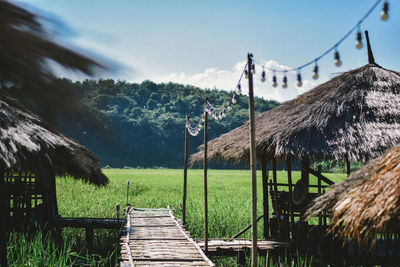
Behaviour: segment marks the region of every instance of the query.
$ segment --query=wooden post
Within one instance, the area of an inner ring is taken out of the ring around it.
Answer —
[[[207,186],[207,172],[208,164],[207,166],[208,161],[207,157],[208,139],[208,112],[205,112],[204,129],[204,160],[203,164],[204,172],[204,248],[206,255],[208,252],[208,204],[207,193],[208,195]],[[207,105],[208,100],[206,97],[205,105]]]
[[[183,190],[183,202],[182,213],[183,225],[186,225],[186,207],[187,187],[187,175],[188,155],[188,139],[189,135],[188,130],[186,123],[185,124],[185,140],[184,159],[184,171]],[[190,115],[186,114],[186,122],[190,121],[189,120],[189,116]]]
[[[90,228],[85,228],[86,238],[86,243],[87,249],[90,255],[92,253],[93,243],[93,228],[89,227]]]
[[[248,52],[247,59],[247,68],[249,84],[249,119],[250,123],[249,127],[250,143],[250,162],[252,182],[252,267],[257,266],[257,230],[257,191],[256,168],[256,161],[255,138],[255,126],[254,103],[253,80],[252,70],[253,70],[252,54]]]
[[[278,231],[278,236],[280,239],[281,235],[281,228],[280,230],[281,225],[280,220],[281,220],[280,215],[280,213],[278,205],[278,193],[277,178],[276,167],[277,169],[276,162],[276,158],[273,158],[272,163],[273,182],[274,192],[274,197],[275,201],[274,202],[277,219]]]
[[[268,181],[268,177],[267,160],[266,155],[264,152],[261,159],[262,171],[262,176],[263,196],[263,213],[264,217],[263,232],[263,236],[266,240],[269,236],[269,207],[268,184],[267,186]]]
[[[350,176],[351,170],[350,161],[347,155],[346,155],[345,159],[346,163],[346,169],[347,177]]]
[[[309,190],[309,173],[308,169],[309,169],[310,162],[308,158],[303,158],[301,162],[301,179],[306,183],[307,189],[307,193]]]
[[[318,178],[318,195],[320,196],[322,193],[321,180],[322,179]],[[319,225],[322,225],[322,217],[323,216],[319,215],[318,220]],[[317,170],[317,171],[320,175],[322,173],[321,170],[321,165],[318,165]]]
[[[8,211],[8,200],[9,194],[5,193],[4,178],[4,170],[0,170],[0,266],[5,267],[7,266],[7,235],[8,221],[9,215],[7,211]]]
[[[292,190],[293,191],[292,185],[293,185],[292,181],[291,164],[291,159],[288,157],[286,161],[287,165],[288,182],[289,198],[288,202],[289,206],[290,220],[290,229],[293,239],[294,227],[294,218],[292,202],[293,196]]]

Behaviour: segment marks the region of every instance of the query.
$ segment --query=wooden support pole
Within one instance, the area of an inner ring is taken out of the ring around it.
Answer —
[[[4,181],[5,177],[4,176],[4,170],[0,170],[0,266],[5,267],[7,267],[7,230],[9,214],[8,213],[8,200],[9,194],[5,193]]]
[[[322,179],[318,178],[318,195],[320,196],[322,193],[321,180]],[[323,216],[319,215],[318,220],[318,224],[321,225],[322,225],[322,217]],[[317,171],[320,175],[322,173],[321,169],[321,165],[318,165],[317,170]]]
[[[185,140],[184,159],[184,170],[183,189],[183,194],[182,213],[183,225],[186,225],[186,208],[187,188],[187,176],[188,156],[188,142],[189,136],[188,129],[186,123],[185,124]],[[189,116],[190,115],[186,114],[186,122],[190,121],[189,120]]]
[[[203,163],[204,173],[204,248],[206,255],[208,252],[208,202],[207,193],[208,195],[207,186],[207,175],[208,161],[207,157],[208,141],[208,114],[209,113],[205,112],[204,129],[204,159]],[[206,97],[205,105],[207,105],[208,100]]]
[[[349,157],[346,155],[345,159],[346,163],[346,169],[347,177],[350,176],[351,172],[351,169]]]
[[[292,235],[292,239],[293,238],[294,230],[294,218],[292,201],[293,197],[293,191],[292,184],[293,186],[292,179],[292,175],[291,170],[292,172],[291,165],[291,159],[289,158],[287,158],[286,162],[287,166],[288,182],[288,188],[289,192],[288,197],[289,197],[288,201],[289,205],[290,223],[290,231]]]
[[[268,184],[268,177],[267,160],[266,155],[264,152],[261,159],[262,171],[262,177],[263,197],[263,215],[264,219],[263,230],[263,236],[266,240],[269,236],[269,203]]]
[[[277,177],[276,169],[277,169],[276,163],[276,159],[274,158],[273,157],[272,164],[273,181],[274,195],[274,204],[276,213],[278,230],[278,236],[280,239],[281,235],[281,228],[280,230],[281,225],[280,211],[278,207],[278,194]]]
[[[249,125],[250,147],[250,163],[252,183],[252,230],[252,267],[257,267],[257,254],[258,250],[257,243],[257,190],[256,167],[256,160],[255,137],[255,126],[254,103],[253,80],[252,70],[253,70],[252,54],[248,52],[247,59],[247,66],[249,86],[249,119],[250,123]]]
[[[86,236],[86,246],[89,253],[90,254],[92,253],[93,243],[93,228],[89,227],[90,228],[85,228]]]
[[[308,158],[303,158],[301,161],[301,179],[306,183],[307,189],[307,193],[309,190],[309,168],[310,162]]]

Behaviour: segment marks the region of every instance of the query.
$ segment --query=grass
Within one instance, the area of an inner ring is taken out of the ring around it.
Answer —
[[[129,201],[134,207],[164,208],[168,206],[175,210],[175,216],[181,217],[179,205],[182,200],[183,170],[173,169],[103,169],[104,173],[109,177],[110,181],[109,185],[105,187],[98,187],[68,178],[58,178],[57,183],[57,193],[59,212],[63,217],[102,217],[109,218],[116,217],[115,206],[119,202],[123,208],[126,203],[126,182],[130,179]],[[208,170],[209,234],[211,238],[225,238],[230,237],[249,224],[251,219],[251,185],[250,172],[246,170]],[[94,255],[87,255],[85,248],[85,240],[84,229],[63,229],[64,245],[57,252],[60,257],[60,264],[50,264],[56,266],[74,265],[99,266],[107,265],[116,266],[118,253],[116,246],[119,234],[117,231],[99,230],[94,231]],[[203,193],[203,170],[188,170],[187,217],[187,227],[194,238],[201,238],[203,234],[203,218],[204,214]],[[45,240],[44,245],[39,248],[38,240],[29,241],[18,235],[20,239],[16,237],[11,238],[9,254],[14,262],[21,262],[27,254],[50,258],[53,256],[43,256],[46,251],[52,251],[50,243]],[[262,196],[261,173],[258,171],[258,214],[262,214]],[[343,174],[327,173],[326,176],[336,182],[344,178]],[[286,172],[278,171],[278,181],[287,182]],[[221,266],[234,266],[234,260],[221,261]],[[300,172],[292,172],[294,183],[300,178]],[[260,239],[262,236],[262,219],[259,225],[258,232]],[[35,247],[44,253],[38,253],[30,250],[26,247]],[[250,231],[241,237],[250,238]],[[13,251],[21,251],[21,253],[11,252],[11,246]],[[9,266],[23,266],[19,264],[13,265]],[[31,246],[29,242],[33,242]]]

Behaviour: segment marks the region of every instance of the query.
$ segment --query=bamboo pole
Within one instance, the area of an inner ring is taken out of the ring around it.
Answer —
[[[186,225],[186,208],[187,188],[187,175],[188,155],[188,139],[189,135],[188,130],[186,123],[185,124],[185,140],[184,159],[184,171],[183,190],[183,198],[182,211],[183,225]],[[190,120],[189,119],[189,115],[187,113],[186,115],[186,121]]]
[[[318,176],[318,195],[319,197],[322,193],[321,180]],[[319,215],[318,220],[318,224],[321,225],[322,225],[322,219],[321,215]],[[317,171],[320,175],[322,173],[321,170],[321,165],[318,165],[317,170]]]
[[[280,213],[278,205],[278,190],[277,181],[277,177],[276,168],[277,170],[276,162],[276,158],[273,158],[272,163],[273,182],[274,194],[274,203],[277,220],[278,230],[278,235],[279,239],[281,236],[281,232],[280,228],[281,226],[280,219]]]
[[[203,165],[204,171],[204,248],[206,255],[208,252],[208,202],[207,193],[208,195],[207,186],[207,172],[208,164],[207,166],[208,161],[207,158],[208,138],[208,113],[206,112],[203,114],[205,115],[204,126],[204,161]],[[206,103],[207,105],[208,99],[206,97],[205,105]]]
[[[268,177],[267,160],[266,155],[264,152],[261,159],[262,171],[262,176],[263,196],[263,216],[264,214],[263,235],[264,239],[267,239],[269,236],[269,210],[268,181]]]
[[[249,117],[250,125],[249,129],[250,141],[250,162],[252,182],[252,263],[252,267],[257,266],[257,193],[256,166],[256,162],[255,139],[255,126],[254,103],[253,81],[252,70],[253,65],[252,58],[252,54],[248,52],[247,59],[247,66],[249,85]]]
[[[294,227],[294,218],[292,201],[293,197],[292,179],[292,175],[291,170],[292,172],[291,165],[291,159],[289,158],[288,157],[286,161],[287,165],[288,182],[289,196],[289,201],[288,199],[290,218],[290,229],[293,239]]]
[[[347,155],[346,155],[345,159],[346,163],[346,169],[347,177],[350,176],[351,172],[350,160],[349,159]]]

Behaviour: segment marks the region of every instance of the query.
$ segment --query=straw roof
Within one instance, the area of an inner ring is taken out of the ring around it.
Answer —
[[[316,215],[323,211],[327,211],[331,213],[332,220],[330,227],[330,231],[346,241],[353,240],[360,242],[374,241],[378,233],[392,232],[397,224],[397,231],[400,220],[400,144],[373,161],[347,179],[332,186],[331,190],[325,194],[317,198],[307,212],[309,217]]]
[[[53,129],[38,117],[26,109],[17,101],[0,94],[0,170],[10,170],[14,171],[23,170],[28,170],[35,173],[49,172],[52,174],[60,176],[69,175],[99,185],[107,184],[108,180],[101,171],[98,164],[99,162],[87,149]]]
[[[283,103],[272,110],[260,114],[256,119],[256,146],[258,160],[264,150],[268,157],[284,158],[288,156],[295,158],[307,157],[313,160],[332,159],[339,160],[346,156],[352,161],[366,160],[381,155],[387,148],[392,147],[400,141],[400,73],[385,69],[376,64],[368,64],[360,68],[343,73],[292,100]],[[249,162],[249,129],[248,123],[209,142],[208,147],[208,159]],[[203,147],[201,146],[198,152],[191,157],[192,165],[203,161]]]

